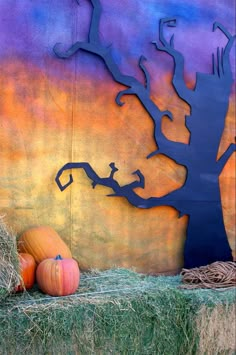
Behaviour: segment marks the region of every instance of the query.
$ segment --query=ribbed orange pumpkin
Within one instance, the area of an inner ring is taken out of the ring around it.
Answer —
[[[22,280],[20,284],[15,288],[15,291],[18,292],[22,291],[25,289],[29,289],[33,287],[35,281],[36,263],[32,255],[25,253],[20,253],[19,256],[19,261],[20,273]]]
[[[37,268],[36,275],[37,282],[39,287],[41,291],[49,295],[54,296],[63,296],[73,294],[77,289],[79,285],[80,277],[80,273],[79,269],[78,264],[75,260],[71,258],[66,258],[64,259],[59,255],[55,258],[46,259],[39,264]]]
[[[18,241],[18,246],[19,252],[23,252],[31,254],[34,258],[37,264],[38,264],[45,259],[54,257],[59,254],[65,258],[72,258],[71,251],[65,243],[54,229],[48,226],[38,226],[40,227],[35,227],[27,230],[21,235]]]

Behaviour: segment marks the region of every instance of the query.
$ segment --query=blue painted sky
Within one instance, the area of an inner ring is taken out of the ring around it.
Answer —
[[[171,0],[149,0],[145,1],[133,0],[113,1],[101,0],[103,10],[100,28],[100,36],[105,45],[112,44],[113,55],[123,71],[137,76],[137,62],[140,55],[145,55],[151,64],[158,61],[159,70],[169,69],[169,60],[157,53],[151,42],[158,39],[158,25],[160,18],[175,16],[178,20],[178,27],[171,31],[175,34],[175,47],[184,53],[186,60],[186,71],[190,76],[197,71],[211,71],[211,54],[218,45],[223,46],[225,42],[224,36],[220,33],[212,33],[212,26],[214,21],[220,21],[231,33],[235,32],[235,23],[234,0],[212,0],[208,1],[198,0],[190,2],[186,0],[179,1]],[[91,8],[89,1],[85,0],[80,0],[80,6],[73,0],[50,1],[42,0],[37,1],[15,0],[4,1],[0,0],[1,21],[0,36],[1,49],[0,56],[11,60],[15,58],[30,61],[42,68],[45,64],[45,58],[55,60],[52,49],[56,42],[65,43],[63,48],[67,48],[77,40],[86,40],[88,31]],[[87,55],[80,55],[82,64],[87,65],[92,74],[98,69],[92,64],[94,59]],[[235,60],[232,53],[232,66]]]

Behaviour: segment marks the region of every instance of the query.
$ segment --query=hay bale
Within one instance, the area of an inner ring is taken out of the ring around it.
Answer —
[[[17,284],[19,284],[20,279],[19,270],[19,262],[17,250],[16,239],[14,235],[10,231],[7,227],[4,221],[3,217],[0,217],[0,301],[9,295]]]
[[[196,326],[198,331],[199,337],[199,354],[215,355],[216,354],[223,354],[227,348],[227,353],[231,355],[235,354],[236,346],[236,309],[235,304],[227,306],[220,304],[214,307],[206,307],[205,305],[201,307],[196,318]]]
[[[235,301],[235,290],[231,289],[222,292],[210,290],[180,290],[181,280],[179,276],[171,277],[155,277],[141,275],[129,270],[121,269],[82,274],[80,288],[75,295],[63,297],[52,297],[41,294],[36,288],[29,293],[14,295],[6,299],[5,303],[0,306],[0,348],[3,354],[14,353],[21,354],[25,353],[38,354],[76,354],[85,355],[96,354],[101,355],[105,354],[166,355],[182,354],[186,355],[199,354],[210,354],[209,350],[215,349],[214,355],[223,354],[230,354],[232,346],[232,332],[223,334],[224,338],[221,347],[208,344],[213,329],[221,328],[229,315],[228,311]],[[221,318],[211,313],[215,309],[216,315],[221,308]],[[208,332],[201,330],[206,328],[210,325]],[[234,321],[232,313],[230,323]]]

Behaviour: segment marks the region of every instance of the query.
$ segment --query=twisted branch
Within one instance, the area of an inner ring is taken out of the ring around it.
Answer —
[[[217,162],[217,165],[219,173],[221,173],[224,167],[231,156],[236,150],[236,145],[235,143],[231,143],[227,149],[222,155]]]
[[[182,54],[178,51],[174,49],[174,35],[172,35],[169,44],[164,36],[164,26],[166,25],[169,27],[176,27],[177,23],[176,18],[165,18],[160,20],[159,29],[159,39],[161,44],[159,44],[155,41],[152,42],[156,47],[159,51],[163,51],[169,54],[174,60],[174,65],[175,65],[173,78],[172,83],[178,95],[185,101],[189,104],[192,98],[192,90],[188,89],[184,80],[184,59]]]
[[[213,33],[216,29],[220,29],[223,34],[228,38],[228,41],[224,49],[221,50],[221,54],[219,48],[217,48],[217,61],[215,64],[214,54],[212,55],[213,61],[213,72],[216,76],[218,74],[219,77],[223,76],[223,75],[227,77],[232,75],[231,72],[231,68],[230,64],[229,55],[233,45],[236,35],[232,36],[229,32],[223,25],[216,21],[213,25]],[[217,71],[216,69],[218,69],[218,73]]]
[[[142,173],[138,169],[131,174],[138,176],[138,180],[135,180],[128,184],[121,186],[114,178],[114,174],[118,170],[114,163],[109,164],[111,171],[109,176],[104,178],[98,176],[89,163],[85,162],[77,162],[75,163],[68,163],[63,166],[58,172],[55,179],[56,182],[61,191],[65,190],[67,187],[73,183],[73,177],[71,173],[69,175],[69,181],[64,184],[61,183],[60,178],[64,172],[73,169],[83,169],[86,174],[92,181],[92,187],[94,188],[98,185],[106,186],[112,189],[115,192],[106,196],[113,197],[122,197],[126,198],[129,203],[136,207],[146,209],[151,208],[157,206],[164,206],[162,205],[170,206],[180,211],[181,211],[182,207],[181,202],[179,206],[176,197],[172,198],[173,194],[175,196],[182,190],[175,191],[160,198],[156,197],[152,197],[145,199],[138,195],[133,189],[140,188],[144,189],[145,183],[145,179]]]
[[[99,0],[90,0],[93,7],[92,17],[90,27],[89,34],[87,42],[77,42],[64,52],[60,51],[58,42],[54,47],[54,53],[60,58],[65,59],[70,57],[80,50],[83,50],[98,56],[103,60],[108,70],[115,81],[127,87],[127,89],[120,91],[116,97],[115,101],[120,106],[124,105],[121,99],[123,95],[136,95],[153,121],[155,126],[155,131],[154,138],[158,148],[155,153],[148,156],[150,157],[160,152],[165,154],[180,164],[184,164],[187,159],[185,155],[188,149],[188,145],[184,144],[179,144],[168,139],[163,133],[161,127],[162,119],[166,114],[171,120],[172,116],[171,113],[167,111],[161,111],[151,99],[150,96],[150,76],[144,64],[145,57],[141,56],[139,60],[139,68],[143,71],[145,79],[145,84],[140,83],[136,78],[122,74],[119,69],[112,56],[110,47],[105,47],[101,42],[99,36],[99,25],[101,14],[101,5]],[[168,21],[163,20],[163,24]],[[173,46],[173,38],[171,42]]]

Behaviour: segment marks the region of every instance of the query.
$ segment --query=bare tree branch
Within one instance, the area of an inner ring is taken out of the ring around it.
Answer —
[[[165,24],[169,27],[175,27],[177,22],[175,18],[164,18],[166,19],[161,19],[159,27],[159,39],[161,43],[153,42],[158,50],[163,51],[169,54],[174,60],[175,67],[172,82],[179,96],[188,103],[191,101],[192,94],[192,90],[188,89],[184,80],[184,59],[181,53],[174,49],[174,36],[172,36],[169,44],[166,40],[163,33],[163,29]]]
[[[120,101],[123,95],[132,95],[136,93],[131,89],[125,89],[127,90],[123,90],[118,93],[115,100],[116,102],[119,106],[123,106],[124,104],[124,102]]]
[[[143,63],[145,57],[141,56],[139,60],[139,66],[143,72],[145,77],[145,86],[133,77],[122,74],[119,69],[112,56],[110,47],[104,47],[101,42],[98,35],[99,31],[99,22],[101,14],[101,6],[99,0],[90,0],[93,6],[93,10],[88,42],[77,42],[73,45],[65,52],[61,52],[59,49],[59,44],[54,45],[54,51],[57,56],[61,58],[68,58],[75,54],[78,50],[83,50],[98,56],[103,60],[107,68],[114,79],[117,82],[128,87],[128,89],[123,90],[117,95],[115,100],[118,105],[123,106],[121,99],[123,95],[130,95],[132,94],[136,95],[154,122],[155,130],[154,138],[159,150],[154,154],[163,153],[167,154],[179,164],[184,164],[189,155],[183,155],[188,152],[189,146],[186,144],[169,141],[162,132],[161,125],[163,116],[167,116],[172,120],[172,114],[168,111],[161,111],[150,98],[150,76]],[[161,37],[163,43],[166,43],[162,33]],[[180,56],[180,54],[173,54],[176,56]],[[154,156],[153,152],[149,157]]]
[[[227,149],[218,160],[217,162],[217,166],[218,168],[219,174],[221,173],[224,167],[231,156],[236,150],[236,145],[235,143],[231,143]]]
[[[213,23],[213,31],[217,30],[215,29],[220,29],[220,30],[228,39],[228,41],[224,49],[222,49],[221,55],[221,59],[219,53],[219,48],[217,49],[218,65],[218,74],[222,76],[223,75],[226,77],[230,76],[231,78],[232,76],[230,63],[230,59],[229,57],[236,35],[232,36],[224,26],[218,22]],[[213,72],[216,73],[215,66],[213,68]]]
[[[143,62],[147,60],[144,56],[141,56],[139,60],[139,65],[143,72],[145,77],[145,86],[147,90],[150,96],[150,75],[147,70],[143,63]]]
[[[181,202],[178,206],[178,200],[176,197],[181,194],[181,189],[173,191],[174,199],[171,193],[162,197],[152,197],[145,199],[140,196],[134,192],[134,189],[139,188],[144,188],[145,183],[145,179],[142,173],[138,169],[132,174],[138,176],[138,180],[135,180],[127,185],[121,186],[119,184],[114,178],[114,174],[118,169],[116,168],[114,163],[110,163],[111,172],[109,176],[104,178],[99,177],[90,165],[89,163],[83,162],[78,162],[76,163],[68,163],[63,166],[58,172],[55,180],[57,184],[61,191],[65,190],[69,185],[73,183],[73,178],[71,172],[69,175],[69,182],[63,185],[61,184],[60,179],[63,173],[68,170],[75,169],[83,169],[86,174],[92,181],[92,187],[94,188],[98,185],[105,186],[112,189],[115,192],[106,196],[113,197],[122,197],[126,198],[129,203],[136,207],[146,209],[158,206],[163,206],[163,205],[172,207],[180,211],[182,210]],[[181,211],[180,217],[185,212]]]

